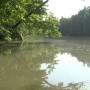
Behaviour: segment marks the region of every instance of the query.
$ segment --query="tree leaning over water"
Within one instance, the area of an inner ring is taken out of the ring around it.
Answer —
[[[58,28],[57,26],[59,25],[58,21],[52,14],[48,15],[46,9],[47,5],[44,5],[50,0],[47,0],[43,2],[43,0],[17,0],[19,1],[13,0],[1,0],[0,3],[0,40],[3,40],[11,38],[13,40],[22,40],[22,36],[23,37],[27,35],[46,35],[46,34],[50,36],[60,36],[60,33],[58,32]],[[51,26],[52,24],[53,29],[49,28],[46,28],[46,26],[47,27]],[[51,22],[49,23],[50,22],[46,19],[50,19],[51,18]],[[49,35],[53,33],[50,32],[55,32],[54,35]],[[43,29],[45,29],[45,27],[46,29],[46,30],[43,31]],[[55,24],[53,27],[54,22]],[[49,15],[50,17],[48,17]],[[21,23],[23,24],[20,24]],[[45,31],[45,34],[44,32]]]

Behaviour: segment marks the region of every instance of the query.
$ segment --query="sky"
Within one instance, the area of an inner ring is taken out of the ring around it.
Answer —
[[[65,17],[71,17],[73,15],[77,14],[79,10],[83,9],[86,5],[86,7],[89,6],[90,6],[90,0],[83,0],[85,1],[81,0],[49,0],[48,5],[48,9],[52,14],[53,12],[54,16],[58,17],[56,18],[61,18],[62,16]]]

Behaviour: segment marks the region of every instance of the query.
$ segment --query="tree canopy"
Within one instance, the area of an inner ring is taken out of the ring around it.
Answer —
[[[62,34],[64,36],[90,36],[90,7],[85,7],[84,9],[79,11],[78,14],[74,15],[70,18],[63,18],[63,16],[60,20],[60,23],[59,30]]]
[[[45,5],[48,0],[45,1],[41,0],[17,0],[19,1],[15,0],[0,0],[0,40],[10,39],[14,40],[19,39],[17,40],[22,40],[23,35],[24,36],[33,34],[38,35],[46,35],[47,33],[47,36],[60,36],[60,33],[58,31],[58,25],[59,25],[58,21],[54,16],[50,14],[49,16],[47,13],[47,8],[46,10],[47,5]],[[15,24],[22,22],[22,24],[17,27],[16,28]],[[29,16],[30,14],[30,18]]]

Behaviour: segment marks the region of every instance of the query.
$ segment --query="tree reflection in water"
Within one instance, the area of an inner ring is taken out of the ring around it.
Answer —
[[[72,83],[68,83],[67,87],[66,85],[65,87],[63,82],[59,83],[57,83],[59,84],[55,86],[55,85],[48,87],[48,89],[46,90],[83,90],[83,86],[82,88],[83,85],[83,82],[76,83],[70,82]]]
[[[59,52],[60,52],[60,46],[57,47],[56,45],[52,44],[45,43],[43,44],[30,44],[22,46],[13,44],[11,45],[6,45],[0,46],[0,90],[81,90],[79,89],[83,86],[83,82],[77,83],[70,83],[66,86],[64,86],[64,83],[59,83],[58,85],[54,85],[50,84],[47,80],[47,75],[51,72],[53,71],[54,67],[57,63],[57,62],[54,58],[55,54]],[[42,64],[44,63],[48,65],[48,72],[47,74],[47,69],[40,70]]]
[[[41,64],[45,63],[49,65],[48,68],[49,72],[53,70],[54,66],[55,65],[57,61],[55,60],[54,59],[54,54],[58,52],[57,46],[56,48],[54,45],[45,43],[43,44],[29,44],[25,46],[25,45],[21,47],[20,45],[9,45],[9,44],[1,46],[0,49],[0,90],[39,90],[39,89],[44,87],[44,83],[49,83],[46,81],[47,75],[46,70],[40,70],[41,66]]]

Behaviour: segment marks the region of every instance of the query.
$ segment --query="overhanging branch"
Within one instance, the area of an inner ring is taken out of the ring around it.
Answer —
[[[35,12],[47,3],[49,0],[47,0],[44,2],[33,11],[29,12],[25,17],[25,19],[26,19]],[[12,30],[14,30],[21,24],[23,20],[22,19],[20,20],[13,26],[12,25]]]

